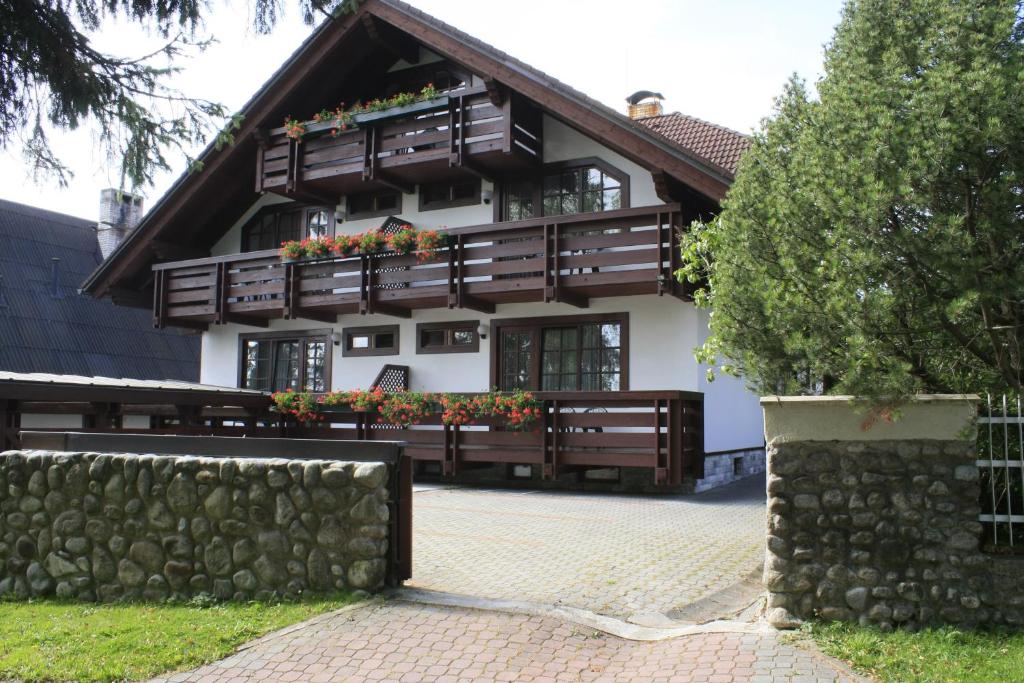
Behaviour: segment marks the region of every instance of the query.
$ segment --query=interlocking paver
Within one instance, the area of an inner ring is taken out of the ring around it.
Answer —
[[[758,570],[763,559],[765,502],[764,477],[754,477],[720,490],[689,496],[632,496],[540,491],[524,492],[456,488],[418,490],[414,496],[414,571],[409,586],[472,596],[571,606],[621,618],[640,613],[669,613],[703,597],[726,589]]]
[[[601,681],[790,681],[797,675],[820,681],[852,680],[821,655],[783,642],[772,632],[754,634],[734,633],[701,634],[654,642],[630,641],[549,618],[391,601],[372,603],[312,621],[292,631],[256,643],[225,660],[167,679],[188,683],[235,680],[252,681],[268,674],[267,668],[250,666],[252,662],[262,663],[279,653],[284,655],[269,677],[274,680],[387,681],[542,681],[546,680]],[[465,647],[456,659],[442,659],[450,646],[428,642],[421,628],[426,625],[433,634],[468,625],[482,627],[466,629],[483,649],[475,656],[465,655]],[[429,665],[412,653],[413,648],[426,648],[436,661]],[[538,654],[523,654],[527,645],[534,645]],[[397,642],[404,645],[396,654],[390,647]],[[777,667],[778,660],[790,661],[791,666]],[[545,660],[538,655],[542,650],[551,656]],[[319,657],[310,665],[309,654]],[[369,658],[356,657],[369,652]],[[401,655],[394,661],[390,654]]]

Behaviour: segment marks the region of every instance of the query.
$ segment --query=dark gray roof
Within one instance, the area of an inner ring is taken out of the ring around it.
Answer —
[[[199,373],[199,337],[170,330],[154,330],[151,311],[117,306],[78,292],[78,286],[101,262],[94,222],[0,199],[0,370],[144,379],[197,380]],[[54,278],[53,258],[59,258]]]

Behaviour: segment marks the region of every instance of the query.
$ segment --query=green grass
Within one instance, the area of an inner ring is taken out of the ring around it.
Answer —
[[[329,597],[307,598],[300,602],[225,604],[208,605],[163,603],[103,605],[64,602],[53,600],[26,602],[0,602],[0,680],[49,681],[116,681],[141,679],[165,672],[190,668],[227,656],[239,645],[269,632],[354,602],[348,594]]]
[[[857,670],[884,682],[919,682],[982,683],[1024,681],[1024,633],[1003,630],[963,631],[947,627],[911,633],[899,631],[883,633],[877,629],[835,623],[814,625],[809,628],[814,640],[825,653],[848,662]]]

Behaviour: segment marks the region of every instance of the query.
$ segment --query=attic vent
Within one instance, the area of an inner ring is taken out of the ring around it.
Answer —
[[[636,120],[661,115],[663,111],[661,102],[664,98],[660,93],[643,90],[638,91],[626,98],[628,106],[628,114],[630,118]]]

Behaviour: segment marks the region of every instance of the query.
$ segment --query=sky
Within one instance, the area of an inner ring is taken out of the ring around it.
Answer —
[[[410,0],[414,6],[502,50],[620,111],[625,111],[624,97],[639,89],[662,92],[666,111],[680,111],[748,134],[771,112],[773,100],[794,72],[812,84],[821,74],[824,45],[829,41],[840,14],[842,0],[467,0]],[[232,111],[239,109],[309,34],[293,4],[285,0],[286,14],[271,36],[254,35],[246,0],[210,0],[211,11],[200,33],[218,41],[203,53],[175,65],[184,67],[171,84],[187,94],[222,102]],[[118,186],[117,164],[110,164],[96,144],[94,133],[86,126],[78,130],[51,135],[57,152],[76,174],[66,189],[52,179],[33,180],[16,141],[0,153],[0,197],[89,219],[97,217],[100,189]],[[152,50],[160,40],[126,21],[107,21],[93,38],[96,48],[122,56],[138,56]],[[153,205],[185,168],[185,157],[172,151],[173,172],[159,174],[153,187],[141,189],[146,208]]]

